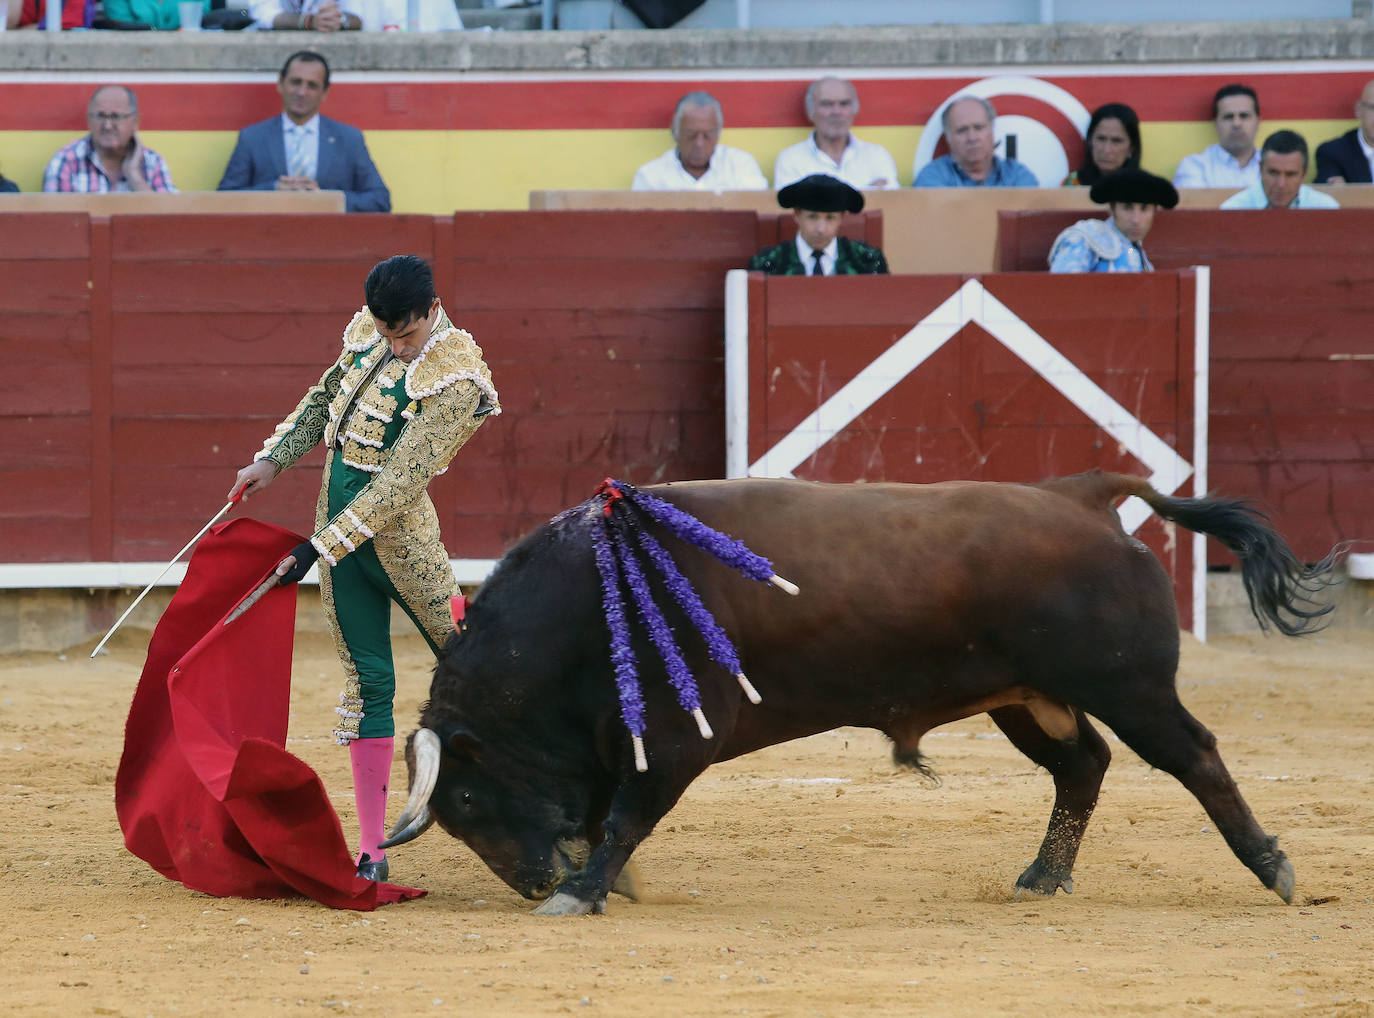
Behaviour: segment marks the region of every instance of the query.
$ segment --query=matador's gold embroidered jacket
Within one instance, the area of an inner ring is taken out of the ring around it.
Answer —
[[[294,412],[278,425],[254,460],[268,459],[285,470],[323,439],[329,450],[311,543],[330,566],[379,533],[403,543],[405,520],[435,517],[426,489],[480,424],[479,407],[500,414],[499,400],[480,348],[468,333],[454,327],[442,308],[426,345],[410,364],[390,357],[390,346],[380,335],[366,306],[355,315],[344,333],[342,355],[304,395]],[[371,480],[331,519],[328,512],[329,470],[337,446],[346,465],[371,473]],[[405,424],[395,427],[398,412]]]

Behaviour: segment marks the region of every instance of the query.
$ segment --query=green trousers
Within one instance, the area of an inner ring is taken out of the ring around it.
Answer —
[[[438,657],[441,648],[384,569],[371,539],[331,567],[320,559],[320,570],[328,570],[335,620],[343,643],[357,673],[362,701],[362,718],[359,724],[358,738],[377,738],[395,735],[393,708],[396,680],[390,634],[391,601],[399,604]],[[329,511],[332,516],[342,510],[369,479],[366,473],[349,468],[336,459],[329,474]]]

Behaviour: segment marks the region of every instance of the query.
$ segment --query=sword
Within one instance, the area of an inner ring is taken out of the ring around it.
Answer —
[[[89,655],[93,659],[137,606],[151,590],[192,546],[239,501],[243,491],[229,500],[221,510],[195,535],[142,591],[118,619]]]
[[[222,625],[227,625],[241,616],[257,603],[270,589],[280,585],[281,577],[273,572],[238,603],[235,607],[224,619]]]

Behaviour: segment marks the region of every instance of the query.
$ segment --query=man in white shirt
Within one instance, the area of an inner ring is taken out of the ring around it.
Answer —
[[[363,24],[361,15],[355,11],[343,9],[336,0],[252,0],[249,10],[256,20],[256,27],[265,30],[291,30],[329,32],[361,29]]]
[[[814,81],[808,88],[805,98],[806,114],[816,128],[807,139],[782,150],[775,164],[773,187],[779,190],[805,177],[815,174],[834,176],[857,189],[896,189],[899,185],[895,161],[889,152],[881,146],[860,140],[850,131],[859,110],[857,91],[852,83],[831,76]]]
[[[1265,139],[1260,155],[1260,182],[1226,199],[1220,207],[1224,209],[1339,209],[1339,204],[1335,199],[1304,184],[1308,165],[1308,149],[1305,139],[1299,133],[1289,130],[1278,130]]]
[[[640,167],[633,177],[632,190],[767,190],[768,182],[754,157],[745,151],[718,144],[723,127],[723,110],[718,100],[705,91],[695,91],[682,96],[674,112],[670,128],[676,146]]]
[[[1213,101],[1214,122],[1218,141],[1200,153],[1184,156],[1172,181],[1177,188],[1216,187],[1245,187],[1259,183],[1260,161],[1255,144],[1260,124],[1259,104],[1256,92],[1247,85],[1232,83],[1218,90]]]

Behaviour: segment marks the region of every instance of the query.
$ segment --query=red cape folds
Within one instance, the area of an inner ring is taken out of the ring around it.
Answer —
[[[125,745],[116,781],[116,810],[128,849],[163,875],[210,895],[252,898],[310,897],[330,907],[363,910],[425,894],[422,890],[358,879],[338,818],[319,778],[308,765],[285,750],[296,598],[296,587],[274,588],[237,620],[225,626],[222,619],[304,538],[254,519],[242,518],[217,525],[197,544],[184,579],[155,630],[127,723]]]

